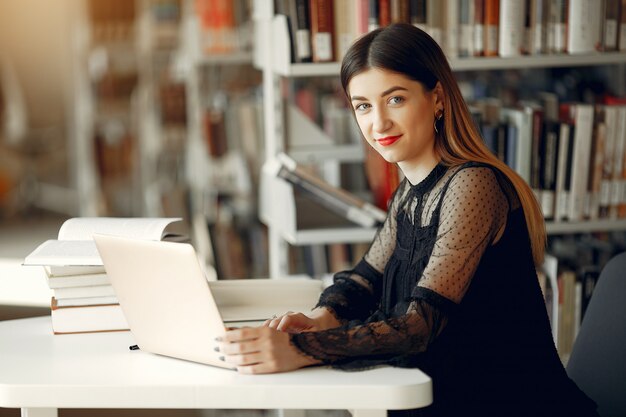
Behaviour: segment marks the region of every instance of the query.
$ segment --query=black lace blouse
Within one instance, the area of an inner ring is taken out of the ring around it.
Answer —
[[[390,204],[388,216],[363,259],[352,270],[336,273],[333,284],[322,293],[318,305],[329,309],[343,325],[339,328],[291,335],[292,343],[305,354],[336,367],[354,369],[384,364],[407,367],[419,367],[433,378],[434,404],[426,409],[407,412],[417,415],[499,415],[595,415],[594,406],[565,374],[552,340],[547,314],[535,272],[525,220],[518,197],[508,179],[495,168],[475,163],[448,168],[439,163],[420,184],[413,185],[406,179],[400,184]]]

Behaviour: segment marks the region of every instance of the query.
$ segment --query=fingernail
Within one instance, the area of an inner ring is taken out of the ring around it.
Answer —
[[[216,346],[215,348],[214,346],[214,351],[219,352],[220,350],[220,348]]]
[[[220,356],[218,359],[221,361],[225,361],[225,357],[224,356]]]

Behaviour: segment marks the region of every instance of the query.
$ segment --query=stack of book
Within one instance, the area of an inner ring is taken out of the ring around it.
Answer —
[[[57,239],[45,241],[26,257],[23,264],[29,266],[41,266],[45,270],[48,284],[54,295],[51,301],[52,331],[56,334],[128,330],[128,325],[108,278],[94,242],[91,235],[98,233],[153,240],[183,240],[181,233],[173,233],[179,218],[74,218],[66,221],[61,227]]]

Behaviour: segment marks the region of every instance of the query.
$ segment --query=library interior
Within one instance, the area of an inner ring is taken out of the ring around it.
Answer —
[[[351,43],[371,30],[398,22],[413,24],[428,33],[444,51],[475,124],[488,148],[530,185],[543,214],[547,237],[544,261],[537,272],[557,352],[567,366],[594,291],[608,263],[626,250],[626,0],[0,0],[0,322],[47,316],[54,338],[129,328],[103,266],[78,259],[49,243],[90,242],[90,233],[107,231],[131,237],[188,242],[193,246],[209,281],[240,281],[270,278],[315,280],[314,295],[305,301],[313,308],[322,289],[331,283],[335,272],[352,269],[363,257],[386,217],[389,202],[404,177],[396,165],[388,163],[365,142],[340,82],[341,61]],[[208,410],[117,408],[118,416],[164,415],[205,416]],[[261,416],[267,411],[230,409],[219,415]],[[82,416],[86,407],[74,406],[58,410],[63,417]],[[19,408],[0,406],[0,417],[19,416]],[[316,416],[343,415],[340,411],[318,410]],[[111,412],[92,408],[87,415]]]

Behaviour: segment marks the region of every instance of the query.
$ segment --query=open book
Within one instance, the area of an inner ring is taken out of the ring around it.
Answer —
[[[276,176],[287,181],[303,194],[330,210],[363,227],[375,227],[383,223],[386,217],[386,212],[372,204],[343,189],[334,186],[318,177],[307,172],[298,166],[296,162],[284,153],[277,154],[276,166],[272,168]]]
[[[115,218],[99,217],[97,218],[73,218],[64,222],[59,231],[58,239],[45,241],[24,259],[23,265],[48,267],[50,273],[55,273],[54,268],[58,268],[57,274],[62,274],[63,268],[70,267],[75,268],[80,267],[83,271],[96,272],[98,268],[103,271],[103,264],[95,244],[92,238],[92,234],[97,233],[106,234],[150,240],[184,240],[183,230],[180,222],[182,218]]]

